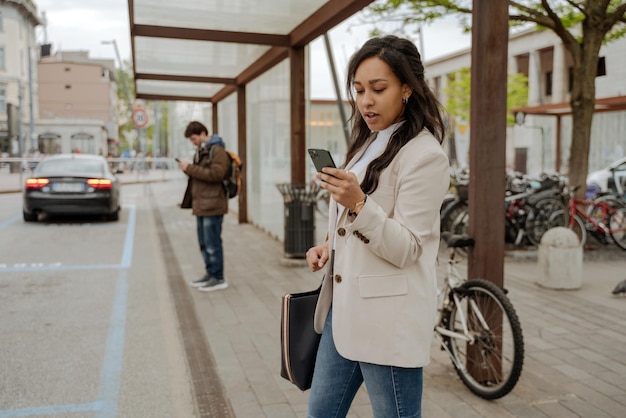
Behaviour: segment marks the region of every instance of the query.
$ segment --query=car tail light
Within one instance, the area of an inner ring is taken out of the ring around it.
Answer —
[[[111,189],[112,187],[112,181],[108,179],[87,179],[87,184],[95,189]]]
[[[27,189],[40,189],[45,186],[49,184],[49,179],[45,178],[29,178],[28,180],[27,178],[25,185]]]

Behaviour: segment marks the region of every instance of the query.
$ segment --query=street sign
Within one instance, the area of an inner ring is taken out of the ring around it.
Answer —
[[[148,116],[146,111],[142,108],[137,108],[133,110],[132,118],[135,126],[135,127],[140,128],[144,128],[148,123]]]

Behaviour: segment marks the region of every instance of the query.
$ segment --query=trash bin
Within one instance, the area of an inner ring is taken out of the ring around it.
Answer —
[[[305,258],[307,250],[314,245],[315,221],[314,211],[316,202],[316,197],[319,190],[319,185],[312,183],[307,185],[299,184],[282,183],[276,185],[284,200],[284,256],[290,258]]]

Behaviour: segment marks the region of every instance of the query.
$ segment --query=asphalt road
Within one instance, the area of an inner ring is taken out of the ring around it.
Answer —
[[[21,214],[21,193],[0,195],[0,354],[0,417],[33,416],[77,417],[194,417],[194,405],[183,345],[177,323],[152,209],[145,185],[123,185],[120,222],[106,222],[96,218],[49,219],[38,223],[24,223]]]

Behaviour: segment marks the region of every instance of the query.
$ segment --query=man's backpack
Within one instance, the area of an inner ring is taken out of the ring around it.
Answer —
[[[233,198],[239,195],[241,188],[241,179],[242,163],[240,158],[237,154],[230,150],[226,150],[227,154],[229,158],[229,167],[225,178],[223,182],[226,193],[227,198]]]
[[[240,157],[234,152],[230,150],[226,150],[229,161],[228,169],[225,177],[223,181],[223,186],[225,190],[225,194],[228,199],[233,198],[239,195],[241,188],[241,179],[242,163]],[[212,160],[214,147],[210,147],[209,152],[209,161]]]

